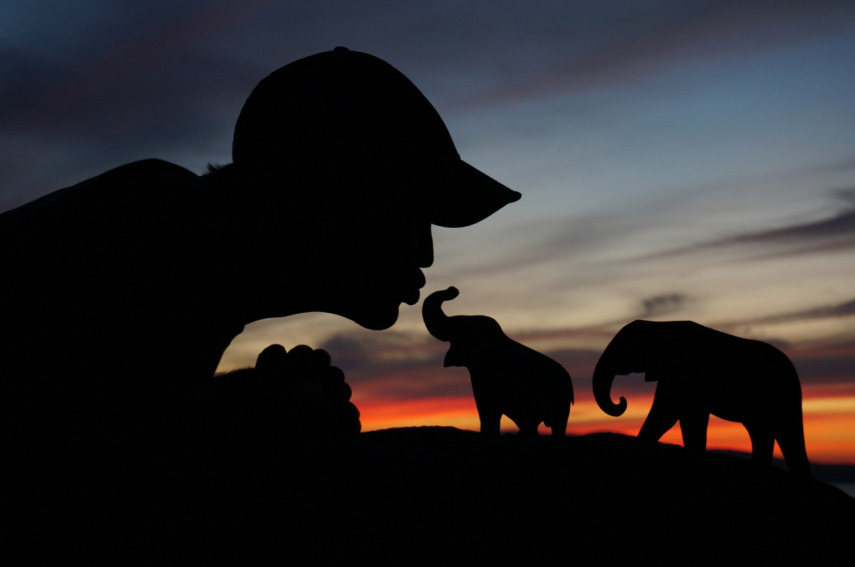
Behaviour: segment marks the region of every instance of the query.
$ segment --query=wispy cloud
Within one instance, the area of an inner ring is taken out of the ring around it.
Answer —
[[[775,229],[744,234],[710,243],[712,247],[748,244],[782,244],[791,248],[791,253],[815,252],[825,248],[832,249],[855,247],[855,189],[847,189],[835,192],[842,204],[840,210],[833,215],[816,221],[795,224]]]
[[[766,316],[752,318],[731,323],[731,325],[763,324],[778,323],[840,318],[855,316],[855,299],[831,305],[821,305],[807,309]]]
[[[588,29],[578,29],[572,42],[542,63],[533,67],[540,73],[529,75],[526,80],[485,93],[472,102],[484,103],[520,100],[590,89],[609,88],[694,65],[704,60],[746,58],[756,52],[836,34],[855,25],[855,13],[846,2],[831,0],[811,3],[792,0],[781,2],[749,1],[696,2],[692,3],[670,2],[646,3],[642,5],[622,4],[610,12],[613,19],[597,18],[596,9],[585,15],[593,19]]]
[[[675,293],[660,295],[642,300],[643,311],[639,318],[654,317],[667,315],[678,312],[683,308],[689,299],[685,294]]]
[[[663,251],[635,258],[634,261],[649,261],[654,259],[692,254],[710,250],[723,249],[745,249],[744,259],[753,261],[763,257],[779,257],[848,250],[855,248],[855,189],[850,189],[834,191],[837,203],[835,212],[822,218],[805,222],[796,222],[786,226],[743,233],[736,235]]]
[[[382,333],[366,333],[359,331],[338,333],[328,338],[319,346],[331,353],[333,364],[344,370],[348,381],[364,395],[390,400],[408,400],[449,397],[465,397],[472,394],[467,375],[459,369],[443,368],[443,361],[448,345],[427,335],[389,330]]]

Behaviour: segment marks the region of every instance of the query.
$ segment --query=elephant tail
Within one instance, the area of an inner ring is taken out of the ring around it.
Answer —
[[[798,416],[798,421],[785,428],[778,434],[776,438],[787,465],[788,470],[795,475],[800,477],[807,478],[811,477],[809,461],[807,456],[801,407],[799,407]]]
[[[786,462],[788,470],[795,475],[802,478],[809,478],[811,474],[806,448],[803,419],[801,388],[797,372],[791,361],[781,352],[788,377],[792,389],[788,391],[793,394],[790,398],[789,414],[781,418],[781,422],[777,425],[776,439]]]
[[[805,436],[804,421],[802,413],[802,395],[798,372],[790,359],[783,353],[775,349],[776,354],[780,357],[780,378],[786,385],[781,392],[785,398],[781,403],[787,411],[780,413],[774,428],[775,438],[787,464],[787,469],[796,476],[803,478],[810,478],[810,467],[805,446]]]

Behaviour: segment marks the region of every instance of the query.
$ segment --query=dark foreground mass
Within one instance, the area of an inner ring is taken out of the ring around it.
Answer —
[[[79,556],[115,564],[216,564],[345,562],[361,558],[382,564],[421,564],[429,560],[458,565],[488,560],[535,565],[544,560],[582,565],[659,560],[681,564],[747,564],[759,558],[821,564],[852,562],[855,531],[855,500],[822,481],[797,481],[781,469],[759,469],[747,460],[719,454],[695,455],[675,446],[647,443],[614,433],[563,438],[488,437],[451,428],[424,427],[368,432],[350,438],[285,440],[261,435],[221,439],[188,449],[140,452],[94,466],[80,465],[85,472],[33,483],[13,493],[12,565],[48,558],[64,564]]]

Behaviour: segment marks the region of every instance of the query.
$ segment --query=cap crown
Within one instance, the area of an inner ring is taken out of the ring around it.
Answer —
[[[275,71],[260,82],[246,101],[236,124],[233,145],[233,162],[258,167],[278,167],[287,164],[292,174],[301,172],[313,178],[354,177],[379,169],[433,169],[453,166],[460,160],[449,133],[438,113],[413,83],[391,65],[371,55],[341,48],[299,59]]]

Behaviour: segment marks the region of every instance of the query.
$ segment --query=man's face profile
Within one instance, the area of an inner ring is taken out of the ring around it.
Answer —
[[[430,222],[421,214],[413,210],[402,210],[390,207],[374,207],[359,214],[351,214],[341,221],[335,257],[341,260],[338,271],[339,277],[333,276],[336,288],[331,295],[331,312],[344,316],[369,329],[380,330],[388,328],[396,322],[401,304],[415,305],[419,301],[421,288],[426,284],[422,269],[433,264],[433,247]]]
[[[401,303],[415,305],[420,300],[420,289],[426,284],[423,269],[433,264],[433,246],[430,223],[422,207],[415,206],[411,199],[402,200],[377,189],[379,180],[373,177],[373,195],[354,178],[344,188],[315,185],[300,194],[284,191],[286,180],[268,178],[260,191],[270,197],[257,201],[249,198],[239,205],[247,225],[231,239],[230,252],[222,262],[244,266],[234,277],[235,293],[242,298],[244,322],[316,311],[343,316],[368,329],[379,330],[390,328],[397,320]]]
[[[383,60],[366,54],[339,48],[290,63],[261,80],[247,100],[236,123],[233,145],[234,164],[246,171],[262,169],[272,173],[273,190],[285,200],[285,222],[295,225],[284,236],[290,253],[283,257],[266,242],[267,258],[282,258],[286,265],[265,268],[274,281],[266,280],[256,265],[256,281],[265,294],[251,301],[254,318],[272,317],[316,310],[344,316],[369,329],[386,329],[396,322],[401,303],[416,304],[426,280],[421,270],[434,262],[430,223],[448,227],[469,227],[520,196],[462,161],[439,114],[410,80]],[[255,240],[264,240],[264,234],[254,226]],[[289,289],[293,298],[281,297]]]

